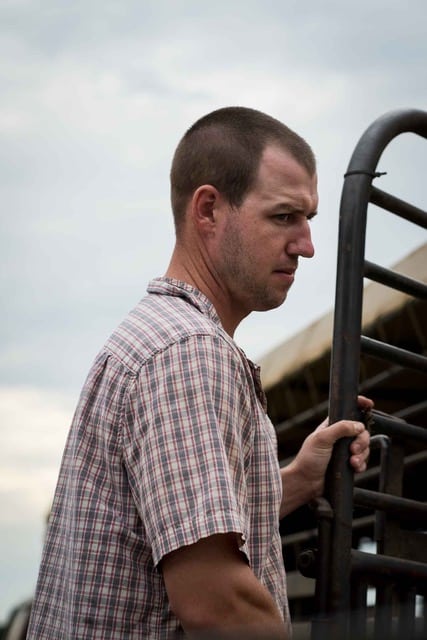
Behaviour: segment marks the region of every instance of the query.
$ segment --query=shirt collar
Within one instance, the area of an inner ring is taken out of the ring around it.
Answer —
[[[152,280],[149,284],[147,289],[148,293],[162,295],[181,297],[196,308],[203,314],[207,315],[214,323],[222,328],[222,324],[215,308],[211,301],[199,290],[185,282],[168,277],[160,277]]]
[[[147,289],[148,293],[153,294],[181,297],[196,308],[203,314],[207,315],[215,324],[222,328],[222,324],[215,308],[211,301],[199,290],[185,282],[168,277],[159,277],[152,280],[149,284]],[[266,396],[262,387],[260,375],[260,367],[252,362],[246,355],[241,348],[236,345],[243,357],[249,365],[257,396],[265,412],[267,411],[267,405]]]

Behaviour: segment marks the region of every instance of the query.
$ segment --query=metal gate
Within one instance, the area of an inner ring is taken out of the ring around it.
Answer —
[[[315,609],[316,614],[312,624],[312,640],[335,638],[345,640],[351,638],[427,638],[427,625],[414,615],[418,595],[422,596],[427,607],[427,506],[425,502],[402,497],[402,486],[405,470],[405,449],[410,441],[425,445],[427,441],[427,428],[410,424],[410,414],[402,418],[374,411],[372,447],[380,450],[380,476],[378,490],[355,488],[351,469],[348,463],[348,438],[337,443],[328,473],[324,498],[317,501],[318,532],[318,550],[303,555],[303,573],[316,577]],[[372,203],[387,211],[423,228],[427,228],[427,213],[373,186],[371,181],[382,174],[377,173],[377,164],[384,149],[394,137],[410,131],[427,139],[427,111],[405,110],[388,113],[374,122],[363,135],[355,149],[346,174],[341,199],[334,329],[330,381],[329,414],[331,423],[343,419],[360,419],[357,407],[361,355],[386,360],[398,367],[427,374],[427,352],[419,353],[361,335],[363,292],[363,281],[365,277],[419,299],[427,299],[427,285],[367,261],[364,257],[368,204]],[[368,509],[375,513],[375,533],[377,549],[375,554],[352,548],[353,513],[356,508]],[[376,603],[368,607],[367,594],[374,587],[376,594]],[[425,473],[419,483],[426,483]]]

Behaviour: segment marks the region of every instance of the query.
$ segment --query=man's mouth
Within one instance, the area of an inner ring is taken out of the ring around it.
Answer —
[[[278,269],[274,270],[274,273],[278,276],[285,282],[289,284],[292,284],[294,280],[296,268],[285,268],[283,269]]]
[[[282,273],[287,275],[294,276],[296,271],[297,267],[282,267],[284,268],[280,268],[273,270],[277,273]]]

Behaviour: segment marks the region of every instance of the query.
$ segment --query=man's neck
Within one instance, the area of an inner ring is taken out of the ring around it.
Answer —
[[[195,260],[193,254],[189,255],[189,253],[176,246],[174,250],[168,267],[165,276],[187,283],[202,292],[213,304],[217,312],[224,330],[233,338],[237,327],[245,316],[237,317],[237,314],[233,312],[233,306],[218,280],[213,273],[204,262]]]

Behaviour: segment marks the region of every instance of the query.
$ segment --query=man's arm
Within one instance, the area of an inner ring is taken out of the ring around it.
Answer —
[[[171,608],[189,636],[202,637],[207,633],[212,633],[214,638],[267,638],[271,640],[286,640],[288,637],[285,626],[275,603],[267,589],[260,583],[248,565],[243,553],[239,551],[236,534],[228,534],[214,535],[166,555],[162,561],[161,566]]]
[[[366,465],[369,454],[369,444],[370,436],[363,423],[347,420],[343,420],[329,426],[326,419],[316,430],[307,437],[294,460],[281,470],[283,489],[283,497],[280,512],[281,518],[290,513],[300,506],[323,494],[325,474],[335,442],[343,437],[353,437],[354,439],[350,445],[350,456],[349,461],[356,473],[366,469]],[[359,408],[367,413],[373,409],[373,401],[359,395],[358,402]]]

